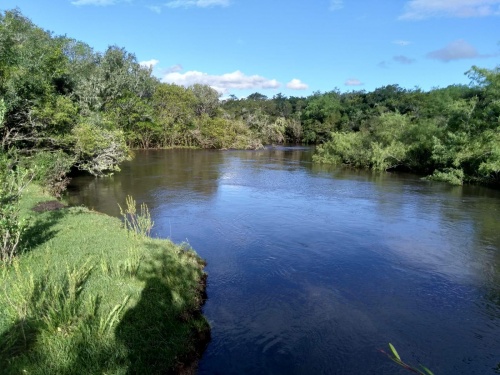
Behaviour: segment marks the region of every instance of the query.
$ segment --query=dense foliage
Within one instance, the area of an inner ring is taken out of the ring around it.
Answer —
[[[35,178],[57,196],[67,183],[66,174],[72,166],[99,176],[118,170],[119,163],[129,157],[131,148],[195,147],[208,148],[258,148],[265,144],[290,143],[321,144],[315,157],[316,161],[385,170],[409,170],[457,184],[464,182],[498,183],[500,174],[500,68],[491,70],[474,67],[467,73],[472,85],[454,85],[425,92],[417,88],[408,90],[392,84],[369,92],[361,91],[341,93],[337,90],[323,93],[317,92],[307,97],[287,97],[279,93],[270,98],[257,92],[243,99],[232,96],[223,101],[212,87],[198,84],[186,87],[163,83],[153,76],[150,69],[139,64],[135,56],[122,48],[111,46],[104,52],[96,52],[85,43],[42,30],[15,9],[0,15],[0,151],[5,153],[15,148],[24,159],[25,165],[40,165]]]
[[[151,73],[151,69],[140,65],[134,55],[116,46],[110,46],[104,53],[96,52],[85,43],[62,36],[55,36],[35,25],[16,9],[0,14],[0,150],[4,153],[15,148],[27,163],[41,165],[38,178],[57,194],[64,185],[64,175],[72,166],[99,176],[117,170],[120,163],[129,157],[131,148],[176,147],[181,146],[215,148],[255,148],[262,144],[242,121],[228,121],[221,111],[218,92],[208,86],[198,84],[188,88],[159,82]]]
[[[473,67],[467,74],[473,83],[469,86],[451,86],[426,92],[415,90],[407,91],[393,86],[382,89],[391,89],[390,95],[380,97],[375,105],[362,112],[365,118],[352,128],[339,127],[332,130],[331,139],[318,148],[315,161],[372,168],[376,170],[408,170],[426,174],[432,179],[445,181],[455,184],[461,184],[465,181],[498,184],[500,180],[500,69],[490,70]],[[380,113],[372,113],[376,109]]]
[[[298,143],[319,144],[314,161],[383,171],[392,170],[405,170],[428,175],[430,179],[446,181],[455,184],[474,182],[496,184],[500,183],[500,67],[492,70],[478,68],[474,66],[467,74],[471,80],[471,85],[454,85],[425,92],[417,88],[408,90],[392,84],[369,92],[362,91],[343,93],[336,91],[322,93],[317,92],[306,98],[275,96],[271,99],[259,94],[253,94],[245,99],[232,98],[223,103],[223,107],[231,118],[246,122],[251,129],[255,129],[265,143],[293,142]]]

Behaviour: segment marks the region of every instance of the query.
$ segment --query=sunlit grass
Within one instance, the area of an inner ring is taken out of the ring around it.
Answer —
[[[29,237],[24,243],[26,250],[12,265],[3,267],[0,273],[0,367],[3,373],[55,374],[86,373],[164,373],[172,370],[184,359],[188,358],[196,349],[196,332],[205,332],[209,327],[199,312],[204,278],[202,262],[192,250],[168,241],[129,235],[119,220],[82,208],[70,208],[39,213],[30,211],[34,204],[44,199],[39,189],[32,187],[22,201],[23,215],[32,216]]]

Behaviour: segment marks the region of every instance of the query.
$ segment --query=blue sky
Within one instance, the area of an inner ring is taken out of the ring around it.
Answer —
[[[323,92],[338,89],[342,92],[356,90],[370,91],[387,84],[398,84],[405,88],[419,87],[425,89],[470,82],[464,74],[473,65],[492,69],[500,64],[500,0],[250,0],[0,0],[0,10],[18,7],[22,13],[42,28],[86,42],[97,51],[104,51],[108,45],[118,45],[135,54],[140,62],[153,65],[153,73],[165,82],[187,85],[198,83],[210,84],[225,96],[233,94],[241,98],[257,91],[269,97],[279,93],[289,96],[306,96],[315,91]]]

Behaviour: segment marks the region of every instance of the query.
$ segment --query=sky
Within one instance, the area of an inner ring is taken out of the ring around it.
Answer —
[[[134,54],[142,65],[153,66],[153,74],[164,82],[188,86],[197,83],[207,84],[219,91],[223,98],[233,94],[239,98],[258,92],[270,98],[279,93],[288,96],[307,96],[315,92],[372,90],[386,85],[395,84],[407,89],[420,88],[424,90],[456,84],[467,84],[471,81],[465,73],[473,66],[491,69],[500,65],[500,0],[201,0],[0,0],[0,10],[19,8],[22,14],[44,29],[85,42],[97,51],[104,52],[109,45],[117,45]]]

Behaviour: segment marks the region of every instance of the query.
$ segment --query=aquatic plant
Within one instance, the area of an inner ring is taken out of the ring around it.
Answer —
[[[380,348],[380,352],[384,354],[393,361],[400,366],[411,372],[421,375],[434,375],[434,374],[431,370],[424,366],[425,365],[419,364],[419,365],[422,370],[419,369],[408,364],[403,361],[402,360],[395,347],[390,343],[389,342],[389,346],[391,353],[388,353],[381,349]]]

